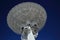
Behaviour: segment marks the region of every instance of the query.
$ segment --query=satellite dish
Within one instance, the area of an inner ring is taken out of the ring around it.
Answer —
[[[27,29],[29,26],[32,31],[32,34],[35,35],[43,28],[47,18],[47,15],[45,10],[41,5],[31,2],[23,2],[25,3],[21,3],[12,8],[9,12],[7,18],[7,22],[10,29],[11,27],[11,31],[12,29],[15,33],[20,34],[24,35],[23,34],[23,32],[26,32],[27,34],[28,30]],[[23,29],[26,28],[25,30]],[[28,27],[27,28],[27,26],[28,26]],[[25,35],[26,35],[26,34],[25,33]]]

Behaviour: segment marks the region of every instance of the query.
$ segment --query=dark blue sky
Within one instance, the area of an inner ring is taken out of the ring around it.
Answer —
[[[46,9],[47,15],[47,21],[44,27],[39,33],[37,40],[60,40],[60,1],[58,0],[0,0],[0,40],[19,40],[20,39],[20,35],[15,34],[8,26],[6,20],[7,15],[10,9],[16,5],[23,2],[35,2],[41,5]]]

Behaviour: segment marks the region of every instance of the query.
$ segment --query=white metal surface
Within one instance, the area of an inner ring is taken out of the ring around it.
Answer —
[[[35,38],[34,36],[33,33],[30,27],[27,26],[27,28],[29,31],[27,31],[27,36],[24,36],[24,34],[21,36],[21,40],[35,40]],[[22,37],[23,35],[24,37]],[[25,39],[24,37],[26,37]]]

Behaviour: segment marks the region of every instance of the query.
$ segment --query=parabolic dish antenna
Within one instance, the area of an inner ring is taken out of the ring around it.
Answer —
[[[11,28],[15,33],[24,35],[25,33],[25,37],[28,31],[29,31],[28,28],[29,27],[32,31],[33,35],[35,35],[43,28],[47,18],[47,15],[45,10],[41,5],[31,2],[23,2],[25,3],[21,3],[12,8],[9,12],[7,17],[7,21],[9,28]],[[27,29],[24,29],[25,28]]]

